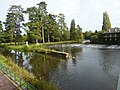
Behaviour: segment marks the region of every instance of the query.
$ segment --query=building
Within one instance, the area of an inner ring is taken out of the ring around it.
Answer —
[[[108,32],[104,32],[103,35],[103,43],[106,44],[111,45],[120,44],[120,28],[116,27],[115,28],[111,28]]]

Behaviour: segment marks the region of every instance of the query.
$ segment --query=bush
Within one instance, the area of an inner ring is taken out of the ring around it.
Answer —
[[[96,35],[92,35],[91,37],[91,41],[93,44],[97,44],[99,41],[98,36]]]
[[[25,51],[30,51],[30,47],[25,45],[22,50]]]

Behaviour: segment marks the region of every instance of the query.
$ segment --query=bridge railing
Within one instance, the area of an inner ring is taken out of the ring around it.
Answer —
[[[15,82],[13,83],[16,83],[21,89],[26,90],[39,90],[36,88],[35,87],[24,80],[23,80],[11,70],[3,65],[3,64],[0,63],[0,70],[5,74],[13,81]]]

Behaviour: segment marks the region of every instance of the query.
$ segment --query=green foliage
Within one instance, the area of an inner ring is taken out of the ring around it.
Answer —
[[[47,18],[47,22],[45,30],[45,40],[49,42],[58,41],[60,41],[60,35],[59,26],[56,21],[57,16],[55,15],[49,14]]]
[[[82,34],[82,29],[78,24],[76,29],[77,31],[76,40],[80,41],[84,39],[83,32]]]
[[[61,44],[74,44],[79,42],[75,41],[62,41],[60,42],[52,42],[46,43],[46,45],[50,45]]]
[[[31,50],[30,47],[25,45],[22,49],[24,51],[30,51]]]
[[[82,29],[78,24],[76,28],[75,25],[75,20],[73,18],[71,22],[70,33],[70,40],[74,40],[79,41],[83,40],[83,36]]]
[[[25,46],[21,45],[16,45],[18,46],[14,45],[7,46],[8,49],[12,49],[18,51],[23,51],[23,49],[21,49]]]
[[[75,20],[73,18],[71,22],[70,33],[70,40],[75,40],[75,37],[77,33],[76,32],[75,24]]]
[[[0,33],[3,29],[2,22],[0,20]]]
[[[5,41],[5,37],[4,39],[5,35],[5,34],[2,27],[2,22],[0,20],[0,44]]]
[[[65,22],[65,15],[61,13],[58,15],[58,21],[57,19],[58,22],[60,35],[60,41],[64,41],[70,38],[68,37],[69,35],[67,26]]]
[[[45,23],[47,23],[47,6],[46,2],[41,2],[37,4],[38,6],[38,10],[40,11],[41,15],[42,28],[42,39],[44,44],[45,42]]]
[[[91,36],[93,32],[90,30],[88,32],[87,30],[84,34],[84,38],[90,40]]]
[[[102,44],[103,42],[103,32],[105,31],[97,31],[97,30],[93,33],[92,33],[90,38],[91,42],[91,43],[96,44]]]
[[[19,5],[20,6],[14,5],[13,5],[9,8],[6,20],[6,22],[4,22],[6,31],[6,34],[9,34],[7,35],[8,37],[7,38],[10,42],[14,40],[15,42],[16,45],[16,42],[20,42],[21,40],[21,33],[20,29],[21,25],[21,22],[24,21],[23,13],[21,12],[23,12],[23,8]]]
[[[49,14],[48,15],[47,6],[46,2],[41,2],[37,4],[38,6],[39,7],[35,6],[27,8],[27,10],[23,11],[23,8],[19,5],[12,5],[8,10],[8,12],[6,16],[6,22],[4,22],[5,26],[5,30],[0,33],[0,42],[11,42],[9,43],[15,42],[15,44],[22,44],[22,42],[28,41],[30,43],[38,43],[36,44],[43,42],[53,42],[60,41],[75,40],[79,41],[83,40],[83,36],[82,29],[78,24],[76,29],[75,24],[74,20],[73,23],[71,22],[71,27],[70,31],[68,28],[65,21],[65,15],[61,13],[59,15]],[[24,20],[23,14],[27,14],[28,16],[28,22],[24,23],[22,23]],[[23,28],[27,34],[25,35],[21,35],[21,28]],[[0,28],[2,31],[2,25],[0,21]],[[24,28],[23,26],[24,24]]]
[[[25,42],[27,41],[27,35],[23,34],[25,35],[22,35],[22,41]]]
[[[106,11],[103,13],[103,21],[102,30],[108,31],[111,27],[111,23],[108,15]]]
[[[25,26],[29,28],[30,29],[25,32],[27,32],[28,40],[29,42],[34,43],[37,41],[35,40],[40,40],[41,41],[42,40],[41,29],[42,25],[41,18],[41,14],[39,10],[37,9],[39,8],[33,7],[29,7],[31,8],[26,8],[28,9],[24,12],[29,15],[29,22],[25,23]]]
[[[91,42],[95,44],[98,43],[98,36],[96,35],[92,35],[91,38]]]

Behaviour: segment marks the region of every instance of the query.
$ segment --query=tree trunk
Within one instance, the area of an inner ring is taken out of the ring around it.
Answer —
[[[50,42],[50,35],[48,31],[48,42]]]
[[[42,23],[42,33],[43,43],[45,43],[44,36],[44,31],[43,20],[43,15],[41,19]]]
[[[16,44],[16,39],[15,41],[15,46]]]
[[[44,36],[44,27],[42,23],[42,31],[43,43],[45,43]]]

